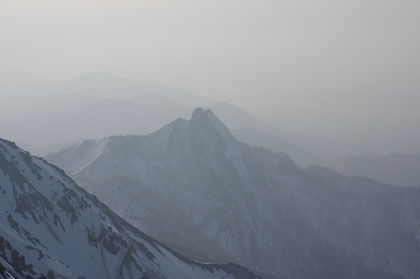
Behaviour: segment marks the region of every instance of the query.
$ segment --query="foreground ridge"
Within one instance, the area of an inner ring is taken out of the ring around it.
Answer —
[[[232,264],[224,265],[202,264],[190,261],[157,242],[123,220],[95,197],[82,189],[61,170],[42,159],[34,157],[11,142],[0,139],[0,261],[3,276],[13,274],[19,278],[195,278],[221,278],[255,278],[251,273],[240,267]]]

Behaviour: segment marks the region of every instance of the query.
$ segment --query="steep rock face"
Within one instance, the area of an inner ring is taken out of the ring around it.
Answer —
[[[420,249],[419,245],[420,219],[420,189],[396,188],[367,179],[346,177],[328,169],[320,167],[301,169],[286,155],[247,145],[237,141],[211,111],[196,109],[190,121],[179,119],[148,136],[116,136],[97,141],[96,146],[104,146],[100,153],[95,155],[88,165],[73,167],[78,158],[68,159],[79,152],[80,145],[69,148],[47,158],[65,169],[72,165],[72,175],[83,187],[97,195],[114,210],[133,224],[159,240],[196,259],[232,261],[274,278],[420,278]]]
[[[76,185],[74,181],[65,175],[63,171],[41,159],[33,157],[28,153],[18,148],[14,143],[0,139],[0,253],[1,275],[6,277],[12,273],[19,278],[195,278],[253,278],[252,274],[235,265],[220,266],[195,263],[169,250],[123,220],[93,196]]]

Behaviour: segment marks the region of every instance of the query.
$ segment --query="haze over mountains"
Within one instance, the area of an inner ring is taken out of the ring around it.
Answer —
[[[5,94],[8,101],[0,104],[1,112],[7,116],[0,118],[1,136],[17,141],[33,152],[43,155],[60,147],[81,139],[96,138],[120,134],[146,134],[154,131],[177,117],[188,117],[196,106],[211,108],[239,138],[251,143],[287,152],[298,164],[303,166],[327,162],[350,153],[374,153],[405,152],[411,154],[419,153],[414,135],[408,139],[414,144],[389,145],[387,141],[399,142],[388,137],[372,141],[359,136],[339,138],[339,134],[313,135],[304,130],[288,130],[278,126],[280,122],[271,122],[267,124],[243,109],[219,100],[211,99],[183,90],[152,81],[119,78],[103,73],[92,73],[82,75],[69,81],[58,83],[53,83],[28,77],[22,74],[15,74],[13,79],[4,77],[5,82],[0,81],[0,91]],[[308,126],[312,122],[308,118]],[[292,116],[290,122],[295,121]],[[21,92],[15,96],[16,91]]]
[[[173,252],[127,223],[94,197],[79,187],[61,170],[42,159],[33,157],[28,153],[17,147],[14,143],[0,139],[0,276],[8,276],[7,271],[16,278],[150,278],[230,279],[255,278],[251,273],[235,265],[216,265],[195,263]]]
[[[420,185],[420,155],[398,154],[385,154],[381,155],[373,154],[353,154],[341,157],[331,162],[330,166],[343,174],[369,177],[388,184],[397,185],[405,185],[407,186]]]
[[[0,123],[0,128],[4,137],[11,138],[22,144],[26,148],[39,155],[44,155],[65,145],[87,138],[98,138],[122,134],[149,134],[169,122],[179,117],[187,117],[197,105],[206,106],[216,111],[233,131],[237,131],[238,135],[244,134],[244,138],[255,144],[267,144],[281,151],[287,151],[299,164],[309,165],[321,162],[318,158],[307,151],[279,137],[271,138],[265,133],[277,133],[276,129],[243,110],[232,105],[215,100],[210,100],[182,90],[150,81],[123,79],[100,73],[94,73],[81,76],[71,81],[48,88],[46,94],[54,97],[47,98],[28,108],[15,119]]]
[[[365,178],[347,177],[323,167],[299,168],[287,155],[248,145],[238,141],[211,111],[196,108],[190,120],[178,119],[154,133],[146,136],[115,136],[97,140],[88,140],[51,155],[47,159],[65,170],[83,187],[97,196],[119,215],[165,244],[195,259],[217,261],[222,259],[240,264],[263,275],[276,278],[419,278],[420,242],[420,206],[420,187],[394,187]]]
[[[45,155],[86,138],[100,138],[115,135],[137,134],[141,135],[153,132],[174,119],[181,117],[188,118],[196,105],[212,109],[229,128],[232,133],[240,140],[254,145],[263,146],[272,150],[287,153],[299,166],[326,165],[346,174],[363,175],[387,183],[399,185],[416,185],[420,183],[416,174],[419,164],[412,160],[415,153],[408,156],[396,153],[399,157],[398,162],[394,161],[387,163],[368,159],[365,155],[360,164],[356,162],[350,163],[348,153],[378,152],[385,149],[373,147],[362,139],[345,141],[332,138],[320,138],[296,132],[282,130],[261,120],[244,110],[231,104],[205,98],[187,91],[161,84],[157,82],[119,78],[103,73],[93,73],[85,74],[66,82],[54,83],[26,74],[14,73],[0,76],[0,88],[3,93],[17,95],[12,100],[19,96],[19,103],[5,102],[0,104],[0,110],[3,115],[0,120],[0,131],[2,136],[16,141],[22,146],[37,155]],[[363,169],[359,167],[367,164],[371,166]],[[390,179],[390,173],[395,173]]]
[[[14,0],[0,3],[0,279],[420,279],[420,0],[319,0],[209,0],[110,1],[96,0]]]

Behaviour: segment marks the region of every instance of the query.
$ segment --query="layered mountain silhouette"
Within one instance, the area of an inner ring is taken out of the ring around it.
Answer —
[[[331,168],[348,175],[363,176],[369,177],[387,184],[411,186],[415,185],[420,186],[420,155],[399,154],[394,153],[392,154],[352,154],[338,158],[330,163]]]
[[[116,136],[95,140],[87,140],[47,157],[47,160],[61,167],[83,187],[95,195],[119,215],[150,235],[181,253],[200,261],[231,261],[244,266],[270,278],[420,278],[420,188],[394,187],[365,178],[344,176],[324,167],[299,168],[285,153],[277,153],[238,141],[210,110],[195,109],[190,120],[178,119],[154,133],[146,136]]]
[[[249,113],[231,104],[208,99],[186,91],[151,81],[124,79],[101,73],[90,73],[78,77],[70,81],[47,87],[43,90],[39,89],[28,91],[27,95],[35,96],[44,95],[51,96],[41,98],[33,106],[19,108],[24,112],[10,119],[0,118],[0,136],[16,141],[21,146],[38,156],[43,156],[51,152],[58,151],[57,147],[74,143],[87,138],[96,139],[116,135],[138,134],[140,135],[152,133],[171,121],[179,117],[189,117],[196,106],[204,106],[213,110],[240,139],[254,144],[263,145],[274,150],[288,153],[300,166],[319,164],[320,160],[307,151],[277,136],[273,138],[267,135],[276,133],[275,129]]]
[[[169,249],[146,235],[122,219],[96,198],[82,189],[61,170],[42,159],[34,157],[11,142],[0,139],[0,278],[117,278],[148,278],[152,279],[171,278],[215,278],[219,279],[236,278],[255,278],[251,273],[233,264],[224,265],[202,264],[190,261]]]

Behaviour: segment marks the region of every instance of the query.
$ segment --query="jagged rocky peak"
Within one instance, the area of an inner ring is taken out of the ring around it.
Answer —
[[[191,121],[196,122],[200,122],[202,123],[210,121],[210,118],[216,118],[216,117],[210,109],[204,109],[200,107],[199,107],[195,109],[192,114]]]
[[[191,118],[189,122],[189,126],[191,131],[191,135],[198,143],[217,144],[220,146],[223,145],[226,149],[226,147],[236,145],[238,142],[225,125],[217,117],[210,109],[196,108],[193,113]]]
[[[154,133],[146,136],[133,136],[133,141],[137,141],[136,144],[137,146],[141,145],[141,141],[147,139],[153,142],[160,147],[175,147],[194,148],[198,150],[204,150],[210,148],[215,152],[216,151],[226,150],[228,148],[233,149],[237,148],[238,142],[228,129],[216,116],[211,110],[200,108],[196,108],[189,120],[179,118],[160,129]],[[121,140],[120,136],[117,140]],[[123,138],[128,139],[128,137]]]
[[[230,133],[228,129],[226,127],[217,117],[210,109],[204,109],[200,107],[199,107],[194,110],[191,118],[190,123],[193,126],[204,128],[214,128],[219,129],[219,132]]]

